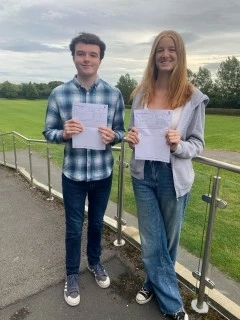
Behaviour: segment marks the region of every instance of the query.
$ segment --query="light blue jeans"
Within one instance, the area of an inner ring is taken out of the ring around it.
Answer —
[[[183,309],[183,303],[179,291],[177,278],[174,267],[175,265],[182,223],[187,202],[189,197],[189,193],[177,199],[175,192],[172,174],[171,164],[155,161],[145,161],[144,174],[144,180],[138,180],[132,176],[132,182],[137,208],[141,245],[142,260],[146,271],[146,278],[143,286],[150,291],[154,292],[158,301],[161,311],[171,315]]]

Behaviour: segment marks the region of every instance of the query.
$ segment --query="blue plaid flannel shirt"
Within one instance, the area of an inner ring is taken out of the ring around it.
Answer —
[[[43,133],[46,140],[52,143],[65,143],[63,166],[63,174],[68,178],[77,181],[93,181],[107,178],[111,174],[114,160],[111,149],[111,145],[122,141],[125,132],[124,127],[124,102],[121,92],[116,88],[99,78],[95,82],[93,86],[88,91],[82,87],[75,76],[72,80],[57,87],[53,90],[49,97],[46,113],[45,125]],[[107,144],[105,150],[96,150],[76,148],[72,148],[72,138],[64,142],[62,137],[64,128],[65,121],[72,118],[72,108],[73,102],[101,104],[108,105],[108,111],[107,126],[111,128],[115,133],[116,138],[113,144]]]

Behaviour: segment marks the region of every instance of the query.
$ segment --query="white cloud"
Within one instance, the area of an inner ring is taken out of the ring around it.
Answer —
[[[54,80],[66,81],[73,76],[75,72],[68,46],[72,38],[80,31],[92,32],[98,34],[107,45],[106,55],[99,71],[100,76],[115,85],[122,74],[128,73],[138,81],[141,79],[151,47],[152,39],[163,29],[174,29],[181,33],[186,43],[188,67],[195,71],[201,66],[206,66],[214,73],[220,63],[230,56],[240,57],[239,43],[240,33],[239,27],[240,15],[240,5],[239,0],[194,0],[161,0],[130,0],[82,0],[78,2],[74,0],[6,0],[4,5],[0,5],[0,82],[7,80],[15,83],[28,82],[48,82]]]

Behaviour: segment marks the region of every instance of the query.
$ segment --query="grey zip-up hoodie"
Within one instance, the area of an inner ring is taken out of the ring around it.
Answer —
[[[194,172],[192,164],[192,158],[197,157],[202,151],[204,147],[204,137],[205,115],[205,108],[209,102],[209,98],[196,88],[194,88],[194,92],[190,100],[184,105],[176,130],[181,134],[181,140],[177,147],[176,151],[171,152],[170,159],[172,168],[174,184],[177,199],[190,191],[194,180]],[[145,160],[135,160],[134,149],[133,151],[130,163],[130,167],[131,175],[137,179],[141,180],[144,179],[144,168]],[[142,109],[145,107],[139,104],[140,98],[140,93],[137,93],[133,100],[130,122],[129,129],[131,129],[134,125],[134,109]]]

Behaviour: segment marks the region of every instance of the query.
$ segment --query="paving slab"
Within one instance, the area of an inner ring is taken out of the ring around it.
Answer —
[[[112,284],[109,288],[105,289],[100,288],[91,274],[86,270],[81,273],[80,278],[80,287],[81,299],[80,304],[76,307],[67,306],[63,298],[63,291],[64,283],[63,281],[53,286],[48,287],[44,290],[27,298],[7,307],[0,311],[0,320],[18,320],[22,319],[33,320],[64,320],[68,319],[75,320],[120,320],[124,319],[133,320],[148,320],[150,316],[152,320],[158,320],[164,319],[159,311],[156,300],[152,300],[149,304],[143,307],[134,302],[135,293],[131,292],[132,295],[126,294],[127,289],[124,291],[119,289],[119,283],[126,274],[129,277],[134,276],[126,264],[117,258],[113,258],[105,264],[106,269],[110,270],[111,276]]]

